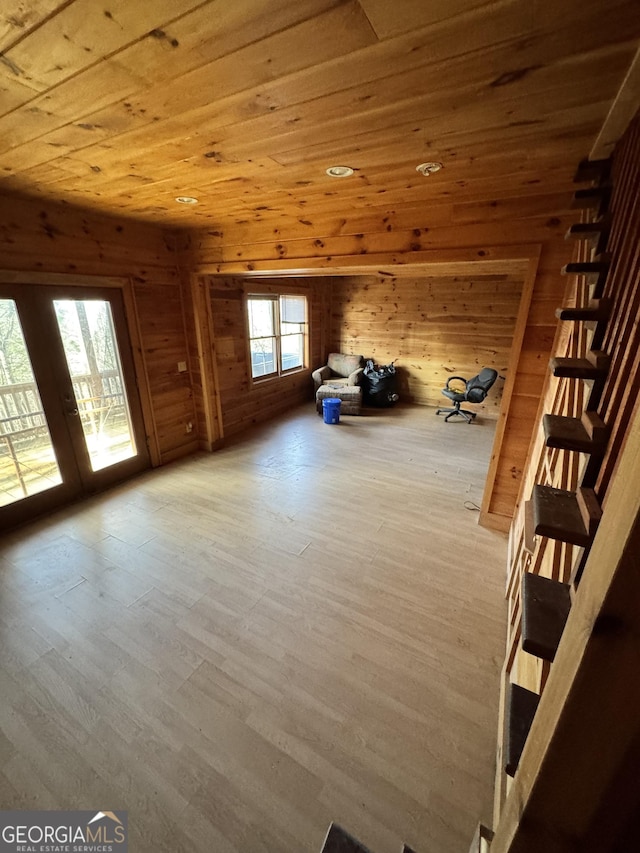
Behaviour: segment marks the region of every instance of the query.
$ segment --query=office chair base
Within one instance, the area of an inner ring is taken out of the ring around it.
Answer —
[[[453,408],[438,408],[436,411],[436,415],[440,415],[442,413],[448,413],[445,418],[445,422],[449,421],[449,419],[455,415],[460,415],[469,424],[476,417],[477,413],[460,408],[458,403],[457,406]]]

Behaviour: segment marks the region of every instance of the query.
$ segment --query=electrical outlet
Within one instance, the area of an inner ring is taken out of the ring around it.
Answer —
[[[186,430],[185,430],[187,434],[191,433],[193,430],[193,424],[192,422],[188,422],[186,425]]]
[[[177,365],[178,372],[182,373],[187,371],[187,365],[186,361],[179,361]]]

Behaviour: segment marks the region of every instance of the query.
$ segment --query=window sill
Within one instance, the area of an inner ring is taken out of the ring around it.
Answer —
[[[297,369],[293,369],[284,373],[278,374],[271,374],[261,377],[251,377],[251,384],[254,386],[286,379],[291,376],[295,376],[309,371],[309,368],[303,367]]]

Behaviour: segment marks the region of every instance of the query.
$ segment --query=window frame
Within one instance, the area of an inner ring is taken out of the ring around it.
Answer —
[[[259,384],[302,372],[309,369],[309,342],[310,338],[309,309],[309,301],[307,293],[288,288],[284,290],[273,290],[269,289],[261,290],[253,289],[245,294],[245,318],[247,333],[248,374],[252,384]],[[302,364],[291,368],[282,369],[282,338],[287,336],[282,334],[281,311],[281,299],[288,298],[304,298],[304,319],[302,333],[303,341]],[[259,340],[265,337],[274,339],[274,358],[275,370],[267,374],[257,376],[253,376],[252,341]],[[250,303],[253,301],[263,301],[268,302],[272,305],[274,334],[270,336],[251,336]]]

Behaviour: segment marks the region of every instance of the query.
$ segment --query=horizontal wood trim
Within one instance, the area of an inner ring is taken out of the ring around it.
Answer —
[[[52,273],[30,272],[0,269],[0,283],[7,284],[17,284],[58,285],[86,287],[89,279],[91,286],[109,287],[123,289],[130,283],[128,277],[123,276],[119,277],[86,274],[82,275],[62,273]]]
[[[395,275],[413,275],[417,272],[432,274],[462,275],[476,268],[487,274],[518,273],[526,269],[527,260],[536,250],[536,246],[524,245],[484,248],[462,248],[411,252],[406,254],[378,253],[367,255],[365,263],[360,255],[269,261],[265,260],[245,263],[239,262],[219,263],[212,267],[198,268],[200,273],[237,274],[254,277],[280,275],[308,276],[313,275],[367,274],[374,270],[385,273],[390,267]]]

